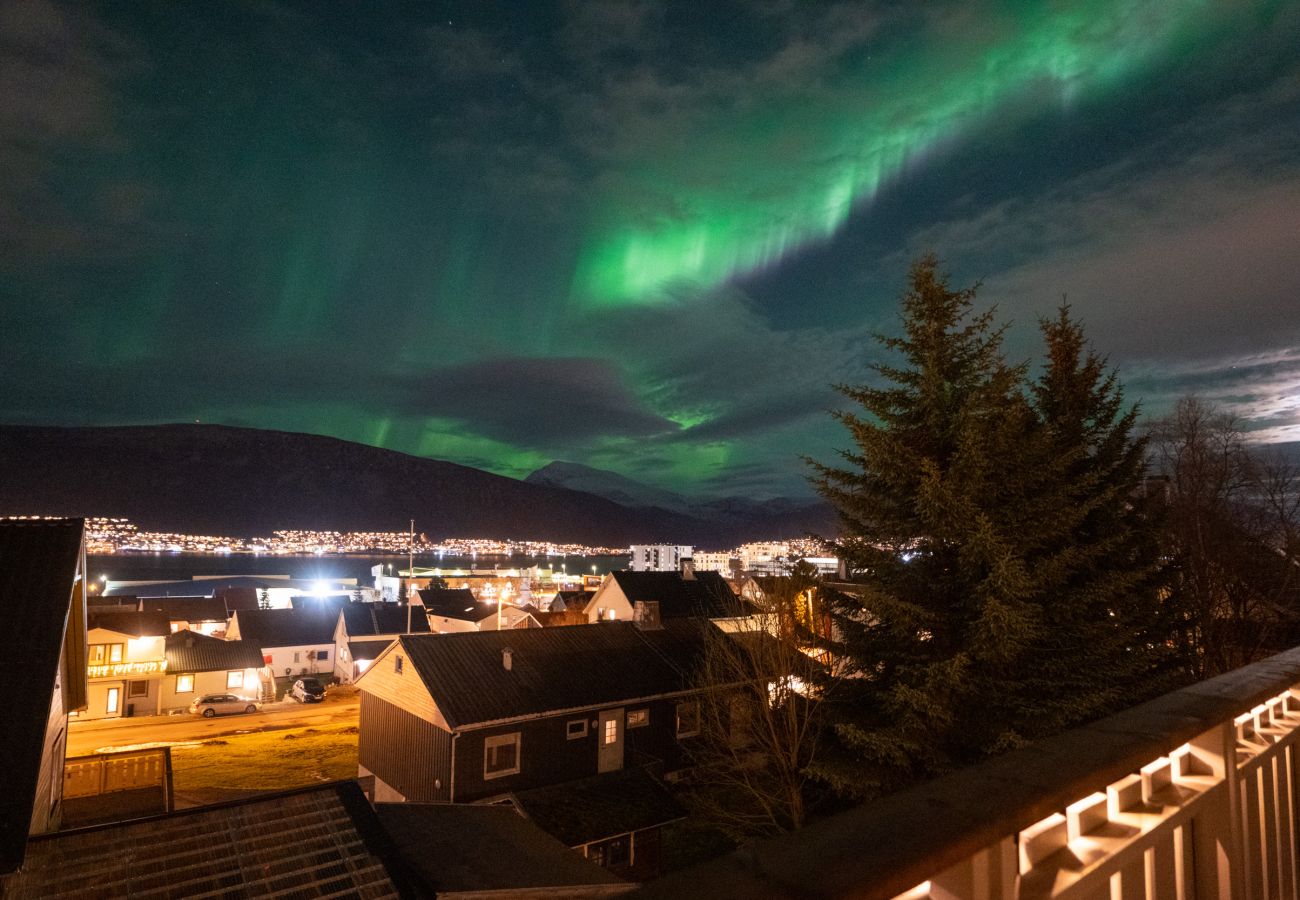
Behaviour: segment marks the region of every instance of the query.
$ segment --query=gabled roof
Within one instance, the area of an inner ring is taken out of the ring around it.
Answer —
[[[284,608],[280,609],[240,609],[235,614],[239,637],[265,650],[269,648],[331,644],[337,619],[336,609],[314,610]]]
[[[452,607],[463,607],[476,602],[476,598],[469,588],[452,589],[448,588],[428,588],[417,591],[421,601],[427,608],[447,606]]]
[[[715,627],[707,621],[682,619],[663,623],[663,629],[643,631],[630,621],[556,628],[400,636],[393,653],[402,653],[413,667],[451,729],[564,710],[602,706],[691,690],[693,673],[704,653],[706,630]],[[511,649],[511,670],[503,668],[504,649]]]
[[[170,618],[163,612],[143,612],[107,607],[94,607],[87,610],[87,630],[98,628],[137,637],[156,637],[171,634]]]
[[[347,645],[352,661],[374,661],[392,642],[389,638],[375,640],[350,640]]]
[[[262,649],[255,643],[247,640],[227,641],[188,631],[180,631],[168,636],[165,642],[165,652],[168,672],[198,672],[258,668],[264,665]]]
[[[538,826],[570,847],[614,837],[625,833],[658,826],[684,818],[686,813],[663,784],[642,769],[635,767],[582,779],[513,793],[514,802]]]
[[[568,611],[583,611],[595,592],[590,590],[559,590],[556,594],[550,609],[557,612]]]
[[[7,636],[5,665],[0,668],[0,694],[5,697],[4,727],[0,731],[0,768],[6,786],[0,793],[0,873],[9,872],[22,863],[44,747],[45,728],[49,717],[81,555],[83,519],[57,520],[0,520],[0,634]]]
[[[426,633],[430,630],[427,616],[423,608],[391,603],[352,603],[340,609],[349,638],[362,637],[370,635],[403,633],[409,631],[416,633]]]
[[[742,604],[720,573],[708,571],[695,573],[693,578],[684,578],[680,572],[638,572],[623,570],[610,573],[632,605],[639,601],[658,601],[661,619],[689,617],[712,618],[727,618],[744,614]]]
[[[225,622],[229,616],[224,600],[218,597],[190,596],[188,597],[141,597],[140,603],[143,610],[147,612],[160,612],[166,614],[172,621],[207,622]]]
[[[375,807],[378,818],[428,891],[441,896],[445,893],[502,891],[549,887],[546,896],[560,896],[561,887],[565,897],[607,896],[632,889],[631,885],[585,859],[508,806],[418,803],[380,803]]]
[[[201,807],[155,817],[52,834],[33,839],[22,871],[8,878],[3,887],[8,900],[43,900],[54,897],[129,897],[140,900],[195,896],[338,896],[392,898],[411,895],[398,854],[355,782],[343,782],[209,807]]]
[[[425,606],[428,615],[472,622],[480,622],[496,616],[498,611],[498,604],[477,601],[462,605],[453,605]],[[502,604],[502,611],[509,608],[511,604]]]

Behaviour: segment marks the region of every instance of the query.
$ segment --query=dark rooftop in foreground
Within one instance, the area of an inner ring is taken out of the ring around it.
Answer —
[[[382,803],[375,808],[378,818],[426,888],[440,896],[446,893],[550,888],[546,896],[583,897],[611,896],[631,890],[633,886],[587,860],[507,806],[454,804]]]
[[[186,897],[325,897],[394,898],[408,895],[396,851],[355,782],[343,782],[180,812],[161,816],[32,838],[25,867],[2,884],[7,900],[47,900],[78,897],[127,897],[138,900]]]
[[[686,813],[665,786],[643,769],[634,767],[577,780],[514,793],[512,797],[521,810],[541,828],[571,847],[661,825],[684,818]]]
[[[4,725],[0,730],[0,766],[5,786],[0,793],[0,872],[9,872],[22,862],[42,758],[44,740],[82,546],[83,521],[79,519],[58,520],[0,520],[0,634],[7,636],[5,664],[0,670],[0,694],[5,697]]]

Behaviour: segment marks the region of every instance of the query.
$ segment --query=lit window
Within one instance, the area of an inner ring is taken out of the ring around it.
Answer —
[[[132,681],[128,682],[128,695],[130,698],[147,697],[149,692],[148,681]]]
[[[227,688],[242,688],[244,684],[244,671],[229,671],[227,678]]]
[[[194,676],[191,674],[182,674],[176,676],[176,684],[175,693],[180,694],[193,692],[194,688]]]
[[[89,661],[91,665],[101,665],[104,661],[106,653],[106,646],[102,644],[95,644],[89,646]]]
[[[617,743],[618,739],[618,722],[616,718],[609,718],[604,721],[603,736],[603,744],[610,745]]]
[[[123,658],[123,645],[120,643],[115,643],[108,646],[110,650],[109,657],[110,663],[120,663]]]
[[[571,740],[582,738],[586,736],[588,732],[588,723],[586,719],[571,720],[566,723],[566,734],[568,739]]]
[[[683,737],[698,734],[700,729],[700,710],[698,701],[679,702],[676,711],[676,736]]]
[[[649,709],[630,710],[627,715],[627,728],[631,728],[646,727],[649,723]]]
[[[610,609],[608,612],[608,617],[611,621],[617,619],[617,613],[615,609]]]
[[[115,687],[107,690],[106,712],[110,714],[119,712],[119,705],[120,689]]]
[[[491,736],[485,739],[484,777],[488,779],[518,773],[520,769],[519,764],[520,733]]]
[[[403,670],[403,660],[402,656],[398,655],[395,658],[394,669],[396,674],[402,674]]]

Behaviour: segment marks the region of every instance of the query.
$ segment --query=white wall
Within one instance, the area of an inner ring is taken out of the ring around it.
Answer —
[[[334,643],[280,648],[263,648],[263,653],[271,656],[271,670],[276,677],[305,674],[328,674],[334,671]],[[316,659],[309,659],[308,653],[315,651]],[[321,653],[327,654],[325,659],[320,658]]]

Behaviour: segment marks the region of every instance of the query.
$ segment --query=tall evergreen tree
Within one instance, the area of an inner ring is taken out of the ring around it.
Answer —
[[[1066,312],[1042,326],[1049,356],[1042,378],[1030,385],[1026,366],[1006,363],[992,312],[974,312],[975,288],[952,289],[929,255],[914,263],[903,302],[903,335],[881,341],[901,358],[900,364],[875,366],[881,385],[840,388],[865,414],[841,413],[856,447],[842,454],[847,467],[814,466],[817,488],[839,511],[842,536],[835,549],[856,570],[859,588],[835,602],[839,652],[855,662],[861,675],[854,698],[839,705],[839,756],[826,755],[818,774],[851,793],[873,793],[1053,732],[1134,700],[1160,661],[1156,542],[1132,496],[1142,483],[1144,445],[1132,436],[1135,411],[1125,410],[1119,385]]]

